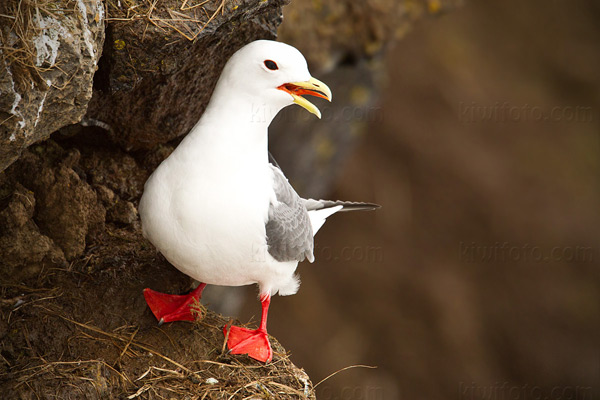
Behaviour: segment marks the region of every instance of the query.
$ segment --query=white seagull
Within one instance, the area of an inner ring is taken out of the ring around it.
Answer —
[[[207,108],[198,122],[171,155],[163,161],[146,182],[139,209],[144,235],[177,269],[202,283],[187,295],[171,295],[145,289],[144,296],[152,312],[161,323],[182,320],[195,320],[190,307],[198,301],[206,284],[233,286],[258,284],[262,311],[260,327],[255,330],[234,326],[230,327],[227,344],[232,354],[245,354],[264,363],[273,359],[266,328],[268,308],[271,296],[296,294],[300,281],[295,273],[298,263],[306,258],[313,263],[313,237],[327,217],[339,211],[352,210],[369,210],[379,207],[374,204],[304,199],[297,194],[268,152],[268,128],[275,115],[284,107],[296,103],[320,118],[320,110],[300,95],[311,95],[331,100],[331,91],[327,86],[310,75],[305,58],[296,48],[279,42],[260,40],[244,46],[231,57],[224,68]]]

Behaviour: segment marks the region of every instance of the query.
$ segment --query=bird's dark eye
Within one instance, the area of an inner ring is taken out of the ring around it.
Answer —
[[[270,70],[277,70],[278,68],[277,64],[274,61],[270,60],[265,60],[264,63],[266,67]]]

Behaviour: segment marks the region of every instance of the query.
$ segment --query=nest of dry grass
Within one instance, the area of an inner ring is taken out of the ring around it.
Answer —
[[[87,346],[112,348],[117,351],[108,352],[114,357],[108,358],[103,357],[65,361],[49,361],[43,356],[38,357],[33,363],[10,373],[10,378],[13,383],[11,391],[22,393],[31,391],[45,398],[53,392],[63,398],[99,398],[154,399],[241,399],[258,398],[281,399],[308,399],[314,397],[312,385],[303,371],[294,366],[285,354],[281,354],[282,349],[275,341],[275,346],[280,355],[275,361],[267,365],[260,365],[245,357],[229,357],[224,350],[212,359],[183,360],[175,359],[137,338],[140,326],[123,326],[110,333],[90,324],[79,322],[58,314],[39,304],[37,308],[47,317],[52,314],[75,327],[75,334],[68,338],[68,342],[77,342],[80,347],[88,340]],[[194,328],[204,332],[208,328],[221,332],[216,325],[225,321],[219,316],[208,311],[206,317]],[[167,339],[175,345],[177,339],[163,331]],[[0,374],[0,378],[7,378],[9,374]],[[33,350],[32,344],[28,350]]]
[[[114,21],[127,22],[139,20],[144,20],[165,31],[172,30],[178,33],[185,38],[192,41],[208,28],[218,15],[223,15],[227,12],[234,12],[239,6],[225,0],[106,0],[107,21]]]

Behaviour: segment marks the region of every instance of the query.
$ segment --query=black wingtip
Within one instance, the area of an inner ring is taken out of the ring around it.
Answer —
[[[342,209],[338,212],[351,211],[370,211],[375,210],[382,207],[380,205],[372,203],[358,202],[344,201],[316,200],[312,200],[308,199],[307,202],[307,210],[316,210],[334,207],[342,205]]]
[[[347,211],[373,211],[378,209],[382,206],[374,203],[349,202],[340,202],[343,207],[340,211],[340,212]]]

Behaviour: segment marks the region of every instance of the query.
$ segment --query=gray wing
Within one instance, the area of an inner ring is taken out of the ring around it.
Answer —
[[[278,203],[270,205],[266,228],[268,251],[271,256],[278,261],[303,261],[306,257],[310,262],[314,262],[313,247],[313,232],[305,202],[294,190],[278,167],[271,165],[274,177],[274,189]]]

